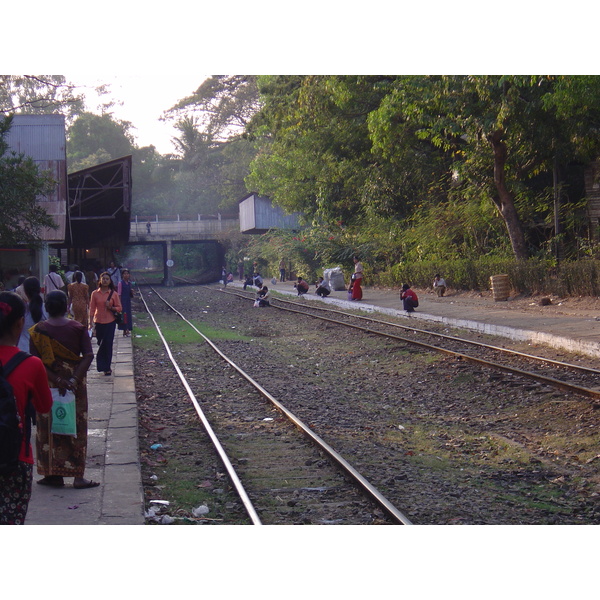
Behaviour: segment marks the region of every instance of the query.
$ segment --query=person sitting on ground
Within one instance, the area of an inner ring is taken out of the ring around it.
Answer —
[[[249,286],[253,286],[254,284],[254,277],[249,274],[245,276],[245,282],[244,280],[243,290],[247,290],[245,289]]]
[[[403,284],[402,289],[401,298],[403,302],[403,309],[408,312],[414,312],[414,310],[419,304],[417,294],[412,290],[408,284]]]
[[[233,283],[234,279],[232,272],[228,272],[226,281],[227,283],[228,284]]]
[[[257,299],[259,308],[260,307],[270,306],[269,297],[270,299],[270,293],[267,286],[263,286],[261,290],[257,294]]]
[[[446,290],[446,283],[444,279],[438,274],[436,274],[433,281],[433,288],[436,293],[438,297],[443,297]]]
[[[322,278],[324,277],[319,277],[315,285],[316,289],[315,293],[321,297],[325,297],[329,295],[331,291],[327,282]]]
[[[298,276],[297,281],[294,285],[294,288],[297,289],[298,296],[299,296],[308,292],[309,290],[309,285],[306,281],[305,282],[301,276]]]

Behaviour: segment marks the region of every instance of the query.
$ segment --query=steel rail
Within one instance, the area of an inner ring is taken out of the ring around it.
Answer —
[[[184,375],[179,367],[161,330],[146,302],[140,289],[138,288],[143,303],[154,324],[172,363],[181,381],[189,396],[202,423],[230,477],[233,485],[242,501],[246,511],[251,520],[253,525],[263,525],[252,503],[225,451],[200,406]]]
[[[175,308],[155,290],[151,288],[158,297],[174,312],[206,341],[216,353],[220,356],[268,400],[322,450],[344,471],[356,482],[360,485],[364,492],[375,502],[393,519],[400,524],[407,525],[413,524],[408,518],[392,504],[365,478],[359,472],[328,444],[274,397],[263,387],[228,357],[208,338],[201,332],[181,313]]]
[[[309,314],[304,311],[271,304],[277,309],[312,317],[328,322],[349,327],[398,341],[418,346],[427,350],[444,353],[452,356],[478,365],[529,378],[552,386],[562,390],[579,394],[589,398],[600,399],[600,390],[582,387],[552,378],[483,359],[459,352],[447,349],[388,333],[380,332],[355,324],[343,322],[327,317]],[[233,292],[224,292],[246,299],[252,299],[247,296]],[[349,316],[355,316],[341,311],[333,311]]]
[[[600,370],[592,368],[529,354],[480,342],[425,330],[412,326],[408,326],[362,315],[355,315],[339,310],[317,306],[311,306],[312,309],[346,316],[400,329],[411,331],[447,340],[496,351],[515,356],[555,366],[569,369],[595,375],[600,375]],[[305,307],[307,305],[282,298],[277,298],[277,301],[282,303]],[[235,292],[223,290],[218,290],[230,294],[236,294]],[[237,294],[240,297],[248,298],[242,294]]]

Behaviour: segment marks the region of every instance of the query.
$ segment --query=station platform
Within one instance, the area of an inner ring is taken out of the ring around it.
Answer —
[[[65,478],[65,486],[60,488],[42,486],[34,483],[42,477],[37,474],[35,466],[33,488],[25,525],[136,525],[144,523],[143,493],[139,460],[137,410],[134,382],[131,337],[123,337],[118,330],[115,336],[112,370],[112,377],[96,371],[94,359],[87,376],[88,394],[88,448],[85,478],[100,482],[100,486],[86,489],[73,489],[72,478]],[[94,337],[93,347],[96,354],[96,342]],[[32,435],[32,440],[35,454],[35,441]]]
[[[414,313],[408,313],[402,309],[399,290],[364,287],[362,301],[349,301],[347,290],[332,291],[324,301],[348,308],[360,309],[367,312],[375,311],[418,321],[431,321],[459,328],[463,328],[535,344],[540,344],[593,357],[600,357],[600,299],[591,299],[582,307],[581,299],[554,299],[551,305],[541,306],[538,298],[510,298],[505,301],[495,301],[490,293],[472,294],[456,292],[450,289],[444,297],[438,297],[432,290],[414,289],[419,299],[419,306]],[[271,291],[293,296],[298,298],[293,281],[278,282],[264,281]],[[311,285],[309,292],[301,297],[306,301],[323,301],[315,293],[315,286]],[[241,283],[235,282],[231,285],[242,287]]]
[[[89,429],[87,465],[85,477],[102,483],[99,487],[80,490],[73,489],[70,478],[62,488],[43,487],[35,483],[40,477],[34,469],[33,490],[25,525],[144,525],[144,509],[139,458],[137,413],[131,338],[125,338],[118,333],[115,338],[113,375],[109,377],[95,371],[95,360],[88,373]],[[432,291],[415,289],[419,297],[419,306],[413,314],[403,312],[398,290],[364,287],[362,301],[348,301],[346,290],[334,291],[323,301],[332,305],[401,317],[419,322],[429,321],[553,347],[594,357],[600,357],[600,301],[597,310],[588,303],[584,309],[575,300],[556,301],[548,306],[540,306],[537,300],[510,300],[497,302],[489,295],[475,296],[450,292],[440,299]],[[275,303],[278,293],[298,299],[293,281],[272,283],[266,280],[266,284],[274,293]],[[321,301],[311,285],[310,292],[301,297],[300,302]],[[242,283],[234,282],[227,287],[242,288]]]

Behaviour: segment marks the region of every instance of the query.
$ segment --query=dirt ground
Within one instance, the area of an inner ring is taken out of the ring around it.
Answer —
[[[550,310],[555,314],[566,314],[600,318],[600,297],[583,296],[577,297],[561,297],[550,295],[522,295],[511,295],[503,305],[510,310],[528,311],[538,313],[548,312]],[[454,291],[450,289],[444,297],[465,305],[493,308],[495,303],[491,291],[477,292]],[[429,290],[414,288],[419,297],[434,297],[433,291]],[[550,304],[546,303],[549,299]]]
[[[357,346],[355,333],[332,325],[319,325],[268,309],[254,309],[235,299],[220,297],[198,288],[171,290],[168,298],[186,308],[186,315],[217,332],[238,332],[239,338],[219,340],[219,347],[269,389],[276,391],[279,399],[367,473],[369,479],[416,523],[445,524],[551,524],[598,523],[599,481],[598,411],[587,402],[507,376],[469,368],[458,362],[363,336]],[[136,385],[144,419],[152,423],[168,398],[175,422],[188,419],[163,352],[156,346],[135,351]],[[553,306],[540,306],[538,298],[510,298],[506,307],[531,310],[597,311],[598,299],[551,299]],[[162,431],[161,443],[173,444],[173,453],[194,463],[191,440],[173,425],[172,432]],[[489,306],[495,301],[485,294],[450,294],[448,299]],[[191,364],[197,341],[183,335],[175,352]],[[193,375],[199,394],[214,393],[215,383],[204,379],[208,369],[195,370]],[[229,388],[233,382],[228,378],[221,384]],[[179,450],[175,447],[182,438],[186,441]]]

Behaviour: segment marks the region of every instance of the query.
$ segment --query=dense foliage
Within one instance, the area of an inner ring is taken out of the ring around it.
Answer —
[[[331,226],[336,221],[353,230],[357,241],[366,236],[380,247],[376,251],[396,261],[413,261],[435,256],[451,258],[465,255],[512,255],[519,259],[547,253],[560,241],[567,252],[577,253],[579,239],[588,235],[581,209],[581,166],[598,156],[600,104],[600,84],[597,77],[499,76],[265,76],[258,79],[262,105],[248,128],[259,149],[247,180],[248,186],[290,211],[302,211],[315,226]]]

